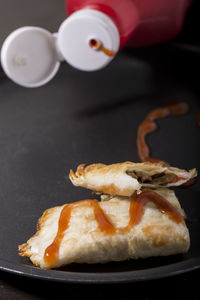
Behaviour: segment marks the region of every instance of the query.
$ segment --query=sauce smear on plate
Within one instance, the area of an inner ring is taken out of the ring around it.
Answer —
[[[169,104],[159,108],[155,109],[149,113],[142,123],[139,125],[137,137],[137,143],[138,155],[141,161],[146,162],[144,161],[149,161],[154,163],[158,162],[162,162],[165,165],[169,165],[168,163],[164,162],[161,160],[150,157],[150,150],[145,140],[146,136],[150,133],[155,132],[158,127],[156,123],[155,124],[155,120],[162,118],[164,118],[171,115],[181,115],[185,114],[189,111],[189,107],[187,103],[183,102],[174,102],[176,103]]]

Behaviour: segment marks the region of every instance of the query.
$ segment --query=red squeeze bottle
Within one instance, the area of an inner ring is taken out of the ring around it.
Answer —
[[[39,27],[27,26],[17,29],[8,36],[4,42],[1,51],[1,61],[2,67],[9,78],[21,86],[30,87],[36,87],[44,85],[52,79],[59,69],[61,61],[66,61],[72,66],[80,70],[87,71],[93,71],[98,70],[109,64],[121,48],[126,45],[133,46],[144,46],[151,45],[166,41],[176,36],[181,30],[187,10],[191,4],[193,0],[70,0],[66,1],[68,17],[62,23],[57,33],[53,34],[46,30]]]
[[[79,10],[84,9],[92,9],[103,13],[109,17],[116,24],[120,37],[120,48],[127,44],[134,46],[140,46],[151,45],[169,40],[177,35],[182,28],[186,12],[190,5],[192,4],[193,0],[66,0],[67,13],[70,15]]]

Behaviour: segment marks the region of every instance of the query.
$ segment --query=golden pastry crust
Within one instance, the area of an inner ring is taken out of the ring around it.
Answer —
[[[22,256],[31,257],[32,255],[31,246],[30,248],[31,241],[33,241],[39,237],[40,237],[43,232],[43,230],[45,230],[49,223],[49,219],[50,221],[51,219],[60,207],[55,207],[53,208],[52,208],[45,210],[41,217],[39,219],[37,223],[36,229],[37,229],[36,233],[28,240],[28,242],[18,246],[18,248],[20,256]],[[40,266],[36,259],[35,262],[33,257],[33,262],[35,266]]]
[[[50,266],[45,263],[44,257],[45,249],[53,242],[58,230],[58,223],[61,212],[64,206],[48,209],[39,220],[38,230],[34,236],[30,238],[27,242],[19,247],[20,256],[28,256],[35,265],[45,269],[53,268],[72,263],[103,263],[111,261],[122,261],[130,258],[134,259],[155,256],[162,256],[180,253],[184,253],[188,250],[190,242],[188,229],[184,223],[177,223],[171,220],[166,214],[162,214],[152,202],[148,202],[145,206],[144,213],[140,222],[129,230],[124,232],[120,231],[110,235],[105,235],[99,228],[95,218],[93,209],[88,203],[84,202],[79,204],[73,209],[69,227],[65,230],[63,239],[60,246],[57,262]],[[126,227],[129,222],[129,210],[131,199],[126,197],[113,197],[108,201],[102,201],[98,203],[117,230],[118,229]],[[183,215],[184,214],[176,197],[173,191],[164,188],[160,188],[155,191],[166,199]]]
[[[108,165],[102,164],[93,164],[85,167],[84,164],[79,165],[75,174],[71,169],[70,172],[69,177],[72,183],[76,186],[80,186],[94,191],[100,193],[113,195],[126,196],[130,197],[135,191],[140,191],[142,187],[165,187],[182,185],[197,175],[196,168],[188,171],[172,167],[165,166],[161,163],[156,163],[146,162],[142,163],[125,162]]]

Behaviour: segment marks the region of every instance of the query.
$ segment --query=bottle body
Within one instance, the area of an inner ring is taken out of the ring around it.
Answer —
[[[110,17],[117,27],[120,35],[120,48],[127,44],[131,46],[145,46],[160,43],[168,40],[176,36],[181,30],[187,10],[193,1],[194,0],[122,0],[67,0],[67,12],[69,16],[76,11],[87,8],[101,11]]]

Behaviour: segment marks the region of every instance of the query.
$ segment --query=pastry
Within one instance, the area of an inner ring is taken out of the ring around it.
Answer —
[[[126,161],[126,162],[108,165],[102,164],[94,164],[86,166],[82,164],[78,167],[75,173],[71,170],[69,176],[72,183],[76,186],[80,186],[94,191],[95,192],[117,196],[125,196],[129,197],[136,191],[139,193],[142,187],[163,187],[178,186],[186,183],[197,175],[196,168],[188,171],[169,166],[163,165],[163,163],[150,163],[152,162],[135,163]]]
[[[85,200],[53,208],[47,209],[39,220],[36,234],[25,243],[19,246],[19,251],[21,256],[28,256],[35,266],[45,269],[55,268],[72,263],[104,263],[112,261],[120,261],[128,259],[133,259],[144,258],[154,256],[163,256],[187,252],[190,242],[188,230],[184,221],[184,213],[173,191],[166,188],[142,190],[139,195],[135,194],[130,197],[121,197],[117,196],[109,198],[109,201]]]

